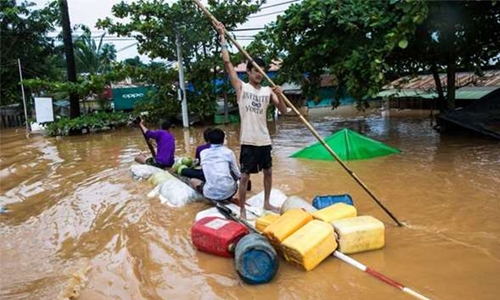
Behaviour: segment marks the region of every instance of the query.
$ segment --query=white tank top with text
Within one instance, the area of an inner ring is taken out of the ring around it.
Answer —
[[[242,88],[240,98],[238,102],[241,120],[240,139],[240,144],[243,145],[264,146],[271,145],[271,141],[267,125],[267,108],[269,104],[271,95],[271,87],[261,87],[258,90],[248,83],[242,82]]]

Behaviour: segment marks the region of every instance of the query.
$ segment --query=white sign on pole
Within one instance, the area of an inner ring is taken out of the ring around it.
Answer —
[[[37,123],[52,122],[54,121],[54,114],[53,107],[52,98],[48,97],[36,97],[34,98],[35,102],[35,107],[36,117]]]

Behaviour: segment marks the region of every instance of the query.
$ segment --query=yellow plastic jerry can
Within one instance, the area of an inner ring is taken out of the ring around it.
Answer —
[[[271,224],[264,229],[263,233],[274,246],[279,247],[282,242],[288,237],[307,223],[312,220],[312,216],[308,213],[301,209],[291,209],[286,212]]]
[[[337,203],[332,205],[313,213],[313,218],[329,223],[335,220],[357,217],[357,211],[354,206],[343,203]]]
[[[321,263],[321,262],[335,251],[337,247],[337,243],[335,239],[332,224],[317,220],[312,220],[290,236],[282,243],[281,248],[283,254],[286,260],[302,267],[308,271],[313,269]]]
[[[334,221],[331,224],[333,225],[334,229],[338,236],[339,250],[341,252],[347,254],[357,253],[382,248],[385,244],[385,228],[382,222],[371,216],[361,216],[353,218],[345,219]]]

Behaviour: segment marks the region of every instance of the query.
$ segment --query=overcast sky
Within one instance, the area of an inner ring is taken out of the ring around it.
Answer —
[[[97,20],[112,16],[111,10],[113,5],[121,2],[123,0],[68,0],[70,18],[72,26],[76,24],[83,24],[89,27],[96,36],[104,32],[95,28]],[[268,0],[261,11],[251,16],[248,22],[238,28],[259,28],[275,20],[277,15],[286,9],[293,1],[287,0]],[[135,39],[126,39],[120,38],[120,40],[113,39],[111,36],[107,36],[106,42],[113,43],[118,51],[117,55],[119,60],[123,60],[127,58],[133,58],[138,54],[135,46],[131,46],[135,43]],[[251,39],[249,36],[255,35],[258,31],[244,31],[238,33],[240,45],[247,45]],[[40,6],[45,6],[50,0],[30,0]],[[145,56],[141,56],[143,61],[147,62],[150,60]],[[174,3],[174,0],[168,0],[167,3]],[[131,0],[125,0],[126,3],[134,2]],[[206,3],[206,1],[201,2]],[[264,7],[271,6],[267,8]]]

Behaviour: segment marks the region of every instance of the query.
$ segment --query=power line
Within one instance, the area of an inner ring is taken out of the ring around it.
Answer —
[[[255,35],[235,35],[236,38],[255,38]]]
[[[90,36],[90,38],[95,39],[99,39],[108,40],[112,39],[113,41],[114,39],[121,40],[133,40],[136,38],[132,37],[122,37],[114,35],[104,36],[104,38],[101,34],[101,36]],[[45,38],[55,39],[60,38],[57,36],[48,36]],[[76,35],[73,37],[78,38],[83,37],[81,36]]]
[[[287,1],[271,5],[264,6],[259,9],[261,10],[266,9],[278,6],[289,4],[289,3],[293,3],[303,1],[301,0],[290,0],[292,1]]]
[[[139,43],[137,42],[135,43],[134,43],[130,45],[124,47],[118,50],[117,51],[117,52],[121,52],[122,51],[130,48],[137,45]]]
[[[282,11],[278,11],[270,13],[257,15],[248,17],[250,19],[258,18],[271,15],[278,14],[285,12],[285,10],[280,10]]]
[[[247,28],[237,29],[229,30],[232,32],[247,31],[259,31],[264,29],[266,28],[262,27],[260,28]]]

